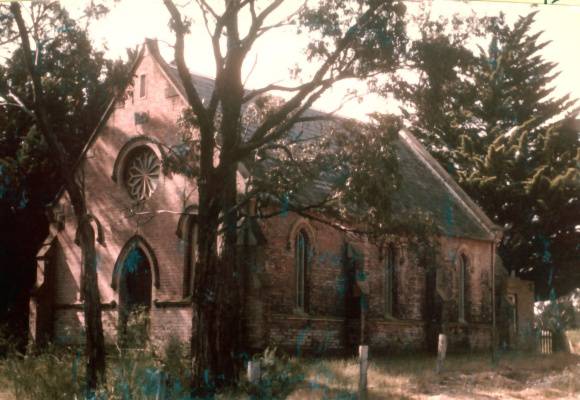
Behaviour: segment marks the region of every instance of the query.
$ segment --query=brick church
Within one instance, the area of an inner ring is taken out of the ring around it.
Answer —
[[[338,230],[330,226],[290,212],[257,222],[241,235],[255,262],[243,273],[244,297],[242,308],[246,345],[256,350],[272,345],[293,352],[340,352],[364,340],[374,351],[423,350],[431,347],[438,332],[447,332],[451,349],[484,350],[491,344],[495,245],[501,236],[501,229],[492,222],[409,132],[401,131],[396,144],[402,184],[393,201],[393,212],[403,213],[412,208],[431,213],[440,228],[441,266],[436,270],[420,264],[403,240],[395,240],[386,249],[379,249],[363,237]],[[154,343],[162,343],[174,336],[187,343],[191,334],[192,307],[190,294],[195,273],[196,204],[197,194],[194,180],[163,172],[160,149],[152,140],[171,146],[180,143],[176,122],[187,103],[176,69],[163,60],[154,41],[145,41],[133,68],[135,80],[124,101],[114,99],[90,139],[75,169],[83,183],[89,210],[98,222],[102,240],[95,245],[98,256],[97,270],[106,341],[113,345],[131,321],[131,312],[140,307],[146,317],[145,336]],[[72,344],[83,339],[80,248],[75,244],[75,218],[66,192],[62,191],[50,207],[50,233],[38,254],[37,282],[31,302],[30,327],[33,340]],[[212,92],[213,80],[196,75],[193,79],[202,97]],[[349,265],[364,273],[364,280],[353,279]],[[363,294],[368,302],[363,316],[357,304]],[[242,186],[248,174],[240,166],[239,181]]]

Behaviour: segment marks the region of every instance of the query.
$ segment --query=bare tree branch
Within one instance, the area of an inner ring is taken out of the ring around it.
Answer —
[[[246,103],[255,98],[259,96],[268,92],[273,91],[293,92],[302,90],[310,84],[310,82],[296,86],[286,86],[274,84],[270,84],[262,88],[253,90],[248,93],[243,99],[243,102]],[[323,83],[330,80],[323,80],[322,83]]]
[[[249,2],[251,11],[252,21],[248,34],[241,41],[241,48],[243,53],[246,54],[250,49],[257,38],[258,38],[260,30],[263,26],[265,19],[281,5],[285,0],[273,0],[264,10],[257,15],[254,6],[254,1]]]
[[[184,37],[187,32],[187,29],[184,24],[179,11],[172,0],[163,0],[164,3],[171,16],[172,24],[176,35],[175,52],[175,60],[179,75],[186,92],[190,104],[199,121],[200,125],[204,131],[210,131],[213,124],[209,119],[200,97],[194,85],[185,61],[184,54]]]
[[[197,0],[198,6],[201,9],[205,27],[208,34],[211,39],[214,57],[215,67],[216,83],[220,82],[220,78],[223,72],[224,64],[224,58],[222,54],[220,43],[220,39],[222,35],[224,27],[224,18],[217,15],[213,9],[203,0]],[[212,121],[214,119],[219,101],[219,86],[216,84],[209,102],[207,108],[208,119]],[[214,17],[215,21],[215,26],[212,34],[209,22],[208,13]]]
[[[202,7],[210,13],[217,22],[220,18],[220,17],[216,11],[210,6],[206,0],[196,0],[200,6],[201,7]]]
[[[255,132],[251,139],[240,147],[238,154],[242,158],[248,154],[254,149],[265,143],[265,138],[268,132],[283,121],[291,112],[297,109],[304,111],[306,108],[300,106],[304,99],[318,88],[323,88],[325,91],[335,79],[330,79],[330,83],[325,77],[337,60],[342,56],[343,52],[354,40],[358,32],[363,31],[368,23],[372,21],[377,11],[386,5],[384,3],[375,4],[369,8],[345,34],[338,42],[334,51],[325,61],[315,74],[312,80],[304,85],[294,97],[286,102],[278,111],[267,118]],[[269,135],[269,140],[280,135]],[[308,101],[307,104],[312,104],[312,101]],[[318,93],[317,98],[323,93]]]

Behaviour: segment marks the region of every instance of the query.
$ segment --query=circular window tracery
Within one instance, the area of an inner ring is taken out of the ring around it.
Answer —
[[[132,151],[127,158],[124,171],[124,183],[127,190],[131,197],[136,200],[144,200],[150,197],[156,189],[161,171],[161,164],[159,159],[155,153],[147,146],[142,146]]]

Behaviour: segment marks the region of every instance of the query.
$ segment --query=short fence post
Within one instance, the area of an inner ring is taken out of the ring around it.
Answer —
[[[438,353],[436,367],[436,373],[438,374],[443,371],[443,366],[446,355],[447,345],[447,336],[444,334],[439,334],[438,339]]]
[[[260,361],[248,361],[247,370],[247,378],[249,382],[253,384],[257,384],[259,381],[261,376],[260,365]]]
[[[367,381],[368,359],[368,345],[360,345],[359,348],[359,399],[366,399],[367,393]]]

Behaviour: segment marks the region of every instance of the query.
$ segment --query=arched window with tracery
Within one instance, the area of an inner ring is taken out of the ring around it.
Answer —
[[[295,291],[296,295],[295,304],[297,308],[304,311],[308,311],[308,285],[309,265],[308,252],[309,242],[307,234],[304,230],[300,230],[296,236],[295,243]]]

